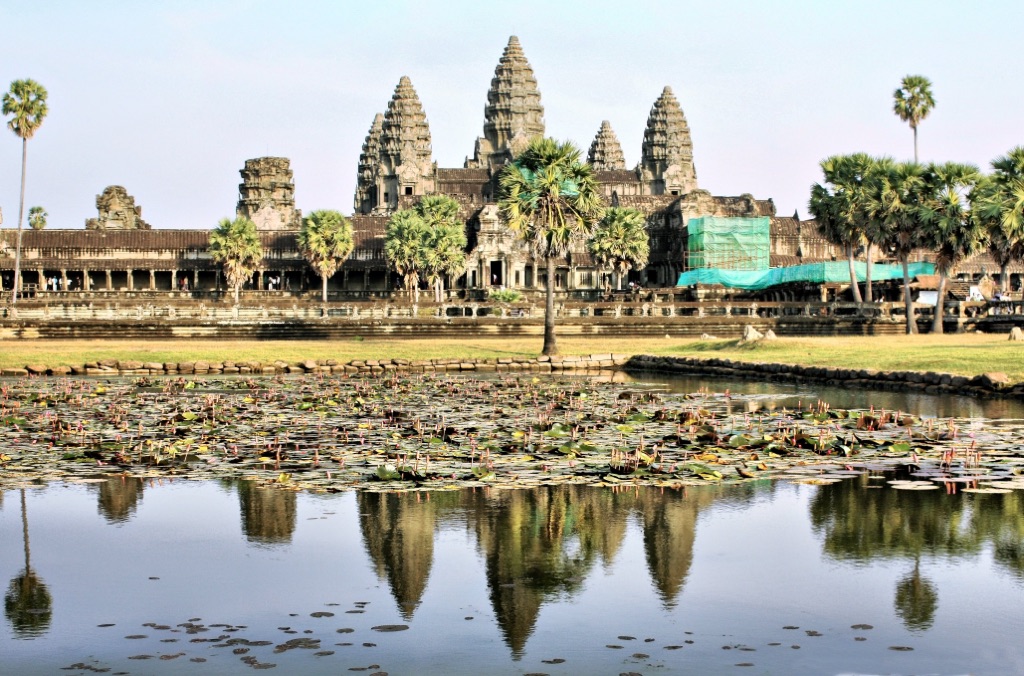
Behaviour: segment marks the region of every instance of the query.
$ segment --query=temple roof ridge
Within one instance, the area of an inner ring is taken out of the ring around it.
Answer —
[[[420,160],[430,161],[432,153],[429,126],[423,107],[409,77],[404,75],[400,79],[382,120],[381,147],[382,159],[387,159],[393,167]]]

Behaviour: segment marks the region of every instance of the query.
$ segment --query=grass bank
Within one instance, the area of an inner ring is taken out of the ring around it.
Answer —
[[[705,341],[670,338],[558,338],[562,354],[616,353],[685,356],[885,370],[912,370],[949,372],[965,376],[995,371],[1005,372],[1014,382],[1024,381],[1024,345],[1007,341],[1005,336],[980,334],[809,338],[783,338],[773,342],[744,345],[735,340]],[[509,339],[453,338],[444,340],[282,341],[44,341],[0,341],[0,368],[17,368],[33,362],[49,366],[81,364],[104,359],[166,362],[249,360],[265,362],[331,358],[339,360],[391,358],[422,359],[454,357],[485,358],[537,356],[541,346],[540,338]]]

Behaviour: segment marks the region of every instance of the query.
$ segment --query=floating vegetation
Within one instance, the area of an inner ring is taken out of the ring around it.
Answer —
[[[604,486],[651,485],[670,487],[777,479],[824,486],[866,473],[873,475],[900,467],[917,479],[888,483],[896,489],[995,492],[1024,489],[1024,444],[1014,424],[988,425],[978,420],[920,420],[897,411],[846,411],[819,401],[794,410],[755,414],[731,412],[742,394],[676,394],[583,378],[514,376],[485,378],[387,372],[376,375],[314,375],[287,377],[110,380],[21,378],[0,383],[0,427],[5,433],[0,463],[0,489],[56,480],[86,483],[118,477],[246,480],[283,490],[325,492],[356,488],[373,491],[453,490],[473,486],[513,488],[572,483]]]

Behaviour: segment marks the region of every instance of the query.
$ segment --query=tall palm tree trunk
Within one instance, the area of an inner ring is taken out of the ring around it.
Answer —
[[[866,247],[866,268],[865,291],[865,299],[867,303],[873,303],[872,273],[873,255],[873,245],[869,242]]]
[[[20,270],[22,246],[25,194],[27,161],[27,138],[23,138],[21,181],[17,235],[14,280],[12,286],[12,304],[16,304],[21,287]]]
[[[550,356],[558,354],[555,332],[554,297],[555,269],[555,263],[553,255],[549,253],[546,257],[547,280],[546,287],[545,310],[544,338],[542,354]]]
[[[30,569],[30,558],[29,535],[27,516],[26,505],[25,489],[21,489],[20,493],[21,503],[21,511],[23,526],[23,538],[25,558],[25,566],[26,574]]]
[[[327,288],[328,284],[328,279],[326,275],[322,275],[322,303],[328,303],[328,292]]]
[[[855,302],[859,304],[863,302],[863,301],[860,291],[855,268],[854,253],[853,244],[848,244],[846,245],[851,281],[851,287]]]
[[[904,254],[901,258],[903,277],[903,282],[906,322],[906,331],[907,335],[913,335],[918,333],[916,318],[911,293],[908,260]]]
[[[939,274],[936,305],[934,311],[932,333],[943,334],[944,330],[943,322],[944,318],[944,306],[946,282],[946,270],[942,269]]]
[[[1009,261],[1000,264],[1000,290],[1004,295],[1010,292],[1009,284],[1009,275],[1008,273]]]
[[[914,160],[915,164],[918,163],[918,136],[917,127],[915,124],[912,128],[913,132],[914,144]]]

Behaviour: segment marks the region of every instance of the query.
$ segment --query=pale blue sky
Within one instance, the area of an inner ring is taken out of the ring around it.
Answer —
[[[699,184],[715,194],[774,198],[780,214],[806,213],[808,186],[819,178],[818,161],[831,154],[861,151],[904,159],[912,155],[912,132],[892,114],[892,93],[905,74],[923,74],[933,81],[937,107],[919,129],[922,160],[974,162],[986,169],[991,159],[1024,142],[1024,4],[1018,0],[961,2],[796,1],[588,2],[569,1],[317,2],[39,0],[0,3],[0,87],[29,76],[49,88],[50,114],[29,146],[28,204],[47,208],[51,228],[78,228],[95,213],[95,196],[110,184],[124,184],[154,228],[211,228],[220,217],[233,216],[240,169],[247,158],[274,154],[291,158],[299,209],[335,208],[351,214],[358,154],[375,112],[383,112],[401,75],[410,76],[429,119],[435,159],[441,167],[460,167],[482,131],[487,88],[509,35],[518,35],[539,83],[549,136],[575,141],[585,151],[605,118],[618,134],[629,167],[637,164],[649,109],[665,85],[671,85],[691,126]],[[0,134],[0,202],[8,228],[17,218],[21,141],[7,130]]]

